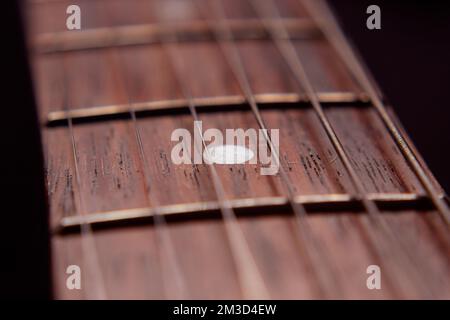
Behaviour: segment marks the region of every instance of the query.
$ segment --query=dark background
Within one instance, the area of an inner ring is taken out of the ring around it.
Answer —
[[[432,171],[447,192],[450,191],[450,64],[450,1],[411,1],[389,0],[377,1],[355,0],[328,0],[335,10],[344,29],[358,49],[382,90],[395,110],[410,136]],[[381,30],[370,30],[366,28],[366,8],[373,3],[381,8]]]
[[[332,3],[345,28],[359,49],[363,57],[433,172],[446,190],[450,190],[450,151],[449,104],[450,71],[449,67],[450,47],[450,7],[443,1],[396,1],[334,0]],[[2,82],[0,138],[1,201],[0,260],[0,298],[50,298],[49,248],[45,189],[39,132],[28,65],[18,15],[17,1],[2,1],[0,28],[2,46],[0,64]],[[382,29],[371,31],[366,28],[366,9],[369,4],[378,4],[381,8]]]
[[[49,247],[46,200],[42,155],[39,132],[29,70],[19,17],[18,1],[2,1],[1,10],[0,29],[2,49],[0,51],[1,102],[0,143],[0,183],[1,187],[0,234],[0,298],[15,299],[45,299],[50,297]]]

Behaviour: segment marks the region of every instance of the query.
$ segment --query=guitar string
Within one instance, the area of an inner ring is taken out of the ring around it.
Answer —
[[[240,226],[231,204],[227,199],[223,184],[213,162],[207,161],[207,166],[211,175],[212,181],[224,223],[226,234],[236,268],[239,282],[243,295],[247,299],[269,299],[270,295],[260,271],[243,232]],[[179,62],[178,47],[178,40],[176,34],[168,34],[161,45],[168,56],[174,73],[183,95],[187,101],[189,110],[194,120],[195,128],[201,138],[200,147],[194,143],[194,149],[201,154],[202,146],[205,150],[207,159],[212,159],[201,129],[198,123],[200,121],[193,98],[190,87],[183,81],[183,76],[182,67]]]
[[[68,119],[69,125],[69,130],[71,137],[72,146],[73,154],[75,165],[76,178],[78,187],[80,190],[80,177],[77,162],[78,157],[76,147],[72,124],[72,119],[70,118]],[[94,246],[88,246],[91,247],[95,247],[95,241],[92,237],[92,230],[90,229],[90,225],[84,224],[82,226],[82,231],[84,230],[85,235],[86,234],[90,234],[91,237],[90,237],[92,241],[89,241],[89,243],[94,243]],[[78,196],[79,207],[81,208],[83,207],[81,198],[81,194],[79,198]],[[389,119],[391,124],[395,126],[392,121],[392,120]],[[376,101],[376,99],[372,97],[370,98]],[[97,263],[98,261],[98,255],[97,257]],[[427,191],[430,192],[429,188]],[[369,89],[367,92],[369,92],[370,93]],[[406,143],[405,141],[405,145],[407,146]],[[437,206],[438,208],[439,210],[439,206]],[[68,107],[67,103],[66,106]],[[374,96],[377,97],[377,95]],[[417,159],[414,160],[417,161]]]
[[[369,96],[372,103],[399,148],[401,149],[404,156],[412,167],[415,174],[419,179],[435,205],[444,221],[449,222],[449,211],[444,199],[440,199],[436,192],[430,179],[421,166],[410,147],[389,115],[377,93],[377,89],[375,89],[373,79],[370,78],[370,74],[363,68],[343,34],[333,15],[326,4],[320,1],[299,0],[299,3],[303,4],[305,8],[310,14],[320,28],[325,37],[337,51],[349,71]],[[420,267],[414,258],[415,254],[410,247],[406,245],[402,238],[398,236],[390,226],[386,223],[390,238],[406,253],[404,258],[412,262],[414,269],[409,268],[409,272],[416,272],[422,281],[420,284],[423,288],[428,289],[429,287],[421,275],[430,273]],[[432,295],[431,291],[427,289],[427,295]],[[434,281],[440,281],[437,277]],[[407,264],[408,268],[411,265]]]
[[[154,227],[156,235],[157,246],[157,251],[160,258],[159,263],[160,269],[163,274],[161,278],[163,284],[164,292],[166,298],[185,299],[189,297],[189,291],[187,288],[183,273],[176,252],[167,224],[165,217],[156,211],[153,217]],[[141,128],[137,119],[135,107],[131,100],[129,93],[129,83],[124,76],[122,77],[115,73],[115,80],[124,88],[123,92],[128,106],[128,111],[131,118],[136,143],[137,143],[142,170],[142,174],[144,181],[144,186],[147,202],[151,207],[158,202],[152,191],[151,172],[149,172],[150,165],[142,141]],[[116,48],[110,49],[111,56],[110,63],[115,67],[112,69],[122,71],[125,62]],[[106,10],[106,15],[110,18],[110,12]],[[169,283],[174,283],[174,288],[171,287]],[[163,264],[166,257],[167,265]],[[170,277],[171,281],[167,281]],[[166,270],[167,267],[171,270]]]
[[[401,260],[402,264],[396,264],[389,266],[392,268],[402,268],[402,266],[407,266],[408,272],[422,279],[417,266],[408,248],[398,238],[382,216],[374,202],[367,199],[362,182],[354,170],[348,157],[343,147],[337,137],[323,110],[305,71],[302,63],[296,52],[291,40],[288,37],[287,31],[279,23],[275,25],[276,29],[271,25],[268,25],[267,19],[265,22],[286,62],[301,86],[305,88],[308,96],[328,135],[345,166],[357,191],[359,198],[363,197],[363,204],[369,214],[370,219],[384,234],[396,246],[392,247],[385,246],[384,242],[376,242],[374,243],[382,255],[394,257]],[[279,13],[277,8],[271,0],[264,3],[271,5],[264,7],[258,7],[252,2],[261,15],[275,13],[277,18],[279,18]],[[425,291],[429,293],[426,287],[421,283]],[[396,255],[395,251],[400,252],[402,255]],[[406,262],[408,260],[413,263],[413,266]],[[403,286],[397,283],[397,289]],[[262,12],[261,8],[267,12]],[[280,21],[278,19],[274,22]],[[391,250],[394,248],[398,250]]]
[[[202,15],[206,17],[206,22],[214,32],[215,38],[241,89],[263,134],[265,140],[275,157],[272,157],[275,161],[279,169],[280,175],[287,192],[287,198],[296,218],[296,234],[300,242],[305,248],[307,257],[311,262],[319,284],[319,289],[322,295],[326,295],[331,292],[338,292],[339,285],[335,276],[336,272],[329,272],[330,270],[334,271],[334,264],[329,261],[324,244],[319,241],[314,235],[311,227],[307,219],[307,212],[302,204],[295,202],[295,189],[279,159],[279,154],[272,141],[268,133],[267,127],[255,99],[254,94],[233,36],[226,22],[226,17],[222,3],[219,1],[213,1],[215,15],[218,20],[218,24],[213,24],[206,13]],[[204,11],[198,1],[194,1],[200,11]]]
[[[231,66],[238,75],[240,79],[241,86],[245,88],[244,91],[248,94],[245,96],[250,97],[249,100],[252,100],[252,96],[250,87],[249,82],[246,78],[245,72],[243,68],[241,60],[237,49],[232,40],[231,32],[224,32],[227,34],[220,36],[216,37],[219,38],[229,39],[230,45],[226,42],[222,45],[227,48],[222,48],[226,53],[229,62]],[[252,108],[254,109],[258,115],[259,111],[256,104],[256,108]],[[284,181],[289,185],[289,179],[284,178]],[[283,172],[280,172],[280,174],[283,178]],[[259,122],[260,124],[265,125],[263,123]],[[262,118],[259,116],[260,120]],[[231,48],[227,47],[231,46]],[[223,13],[222,16],[223,19]]]
[[[444,199],[440,198],[430,178],[426,173],[395,123],[391,118],[378,93],[375,87],[374,82],[368,75],[344,37],[339,26],[335,21],[329,9],[320,1],[302,1],[305,7],[311,12],[312,16],[322,28],[325,36],[336,50],[352,75],[358,80],[369,97],[378,114],[389,131],[418,178],[444,221],[450,226],[450,210]]]
[[[162,279],[166,297],[174,297],[174,299],[186,299],[189,294],[180,265],[173,242],[168,229],[165,217],[156,211],[153,217],[155,231],[157,236],[157,242],[162,246],[161,250],[157,244],[157,249],[161,258],[164,253],[168,262],[167,265],[163,263],[164,259],[160,259],[159,262],[161,271],[169,273],[171,277],[163,276]],[[135,137],[138,147],[144,181],[144,187],[148,204],[152,206],[157,203],[157,199],[153,195],[151,184],[151,174],[149,171],[150,165],[143,146],[140,124],[137,120],[135,109],[126,89],[127,87],[122,77],[117,77],[125,89],[126,100],[129,107],[128,111],[131,118]],[[122,65],[118,54],[115,50],[113,53],[113,63],[118,67]],[[170,278],[176,287],[172,288],[166,279]],[[172,270],[165,271],[168,266]]]
[[[83,282],[91,284],[94,289],[92,295],[92,299],[105,300],[107,297],[104,280],[99,260],[99,256],[91,225],[83,222],[80,226],[82,253],[86,266],[87,264],[86,270],[82,270],[82,274],[89,274],[89,270],[92,275],[89,280]],[[76,144],[72,118],[70,115],[69,110],[68,84],[67,73],[68,75],[65,59],[65,57],[62,57],[62,64],[63,84],[62,88],[63,94],[63,100],[64,108],[67,114],[68,128],[72,151],[72,156],[74,163],[75,178],[78,191],[76,199],[78,204],[78,214],[85,217],[87,213],[81,192],[81,178],[78,163],[79,156]],[[85,285],[84,291],[88,300],[91,293]],[[82,279],[87,279],[90,277],[86,276]]]
[[[390,257],[393,261],[398,259],[401,263],[399,264],[395,263],[389,264],[389,267],[398,270],[398,274],[405,275],[405,267],[409,274],[420,281],[416,284],[421,286],[423,292],[427,295],[431,295],[429,288],[423,281],[421,266],[417,264],[409,247],[404,244],[403,239],[400,239],[382,215],[374,201],[368,198],[363,183],[353,167],[349,158],[344,148],[323,109],[311,82],[305,70],[303,63],[298,55],[286,29],[280,22],[280,14],[278,8],[272,0],[266,0],[262,1],[250,0],[255,9],[261,17],[269,17],[273,14],[276,17],[262,20],[289,68],[293,73],[299,85],[304,88],[314,110],[347,171],[356,190],[358,197],[369,214],[369,218],[373,223],[388,239],[392,246],[388,246],[384,242],[375,241],[374,244],[382,255]],[[403,286],[408,284],[401,281],[393,281],[391,285],[395,285],[397,290],[408,290]]]

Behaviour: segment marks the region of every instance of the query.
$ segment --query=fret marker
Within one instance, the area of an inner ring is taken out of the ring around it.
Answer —
[[[205,160],[211,163],[222,164],[241,164],[246,162],[250,160],[254,157],[254,152],[248,148],[238,145],[217,145],[206,148],[208,149],[204,151],[203,156]]]

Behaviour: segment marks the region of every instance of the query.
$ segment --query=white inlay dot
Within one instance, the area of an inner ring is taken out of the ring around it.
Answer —
[[[212,163],[221,164],[241,164],[246,162],[250,160],[254,157],[254,152],[251,150],[245,147],[237,145],[221,145],[215,146],[207,147],[203,154],[204,159],[205,159]]]

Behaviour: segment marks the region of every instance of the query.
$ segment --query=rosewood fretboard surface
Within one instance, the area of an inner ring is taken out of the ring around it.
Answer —
[[[170,139],[173,129],[186,128],[193,133],[193,118],[182,102],[177,109],[138,114],[137,121],[141,129],[142,147],[148,163],[144,166],[132,121],[127,115],[73,123],[73,134],[77,155],[74,159],[70,132],[65,122],[47,126],[48,115],[60,111],[113,106],[157,102],[183,101],[184,97],[167,53],[159,41],[138,41],[134,44],[108,42],[99,30],[108,33],[115,27],[157,26],[175,11],[180,23],[186,25],[204,22],[206,17],[191,1],[109,0],[77,1],[82,13],[82,31],[66,31],[66,9],[73,1],[27,1],[26,9],[31,58],[44,142],[51,224],[56,231],[64,218],[88,214],[138,208],[150,208],[217,201],[207,165],[174,165],[169,157],[174,144]],[[414,256],[412,262],[421,273],[413,277],[392,270],[385,256],[377,250],[377,243],[389,244],[381,231],[374,227],[361,206],[306,206],[312,232],[325,248],[326,258],[319,267],[309,259],[305,249],[312,244],[299,241],[296,219],[287,207],[275,206],[240,215],[238,221],[271,298],[450,298],[450,237],[448,229],[430,203],[419,201],[426,193],[375,111],[365,99],[365,94],[326,39],[316,32],[306,32],[292,40],[314,88],[324,102],[325,110],[367,192],[374,199],[385,197],[412,199],[396,205],[380,205],[383,217]],[[151,299],[174,298],[244,298],[220,214],[213,210],[201,217],[169,219],[163,237],[151,221],[94,228],[88,239],[83,240],[78,229],[63,233],[55,231],[51,239],[55,298],[128,298]],[[283,97],[263,105],[261,111],[267,127],[280,129],[280,161],[299,196],[329,195],[338,197],[356,193],[351,180],[312,108],[302,97],[306,92],[298,84],[273,42],[267,37],[238,39],[237,45],[253,91],[262,98]],[[198,110],[204,128],[259,128],[254,115],[244,102],[229,108],[219,106],[221,99],[239,98],[243,101],[243,93],[217,42],[204,38],[180,41],[178,51],[183,60],[182,80],[191,87],[194,98],[216,98],[218,105]],[[258,165],[216,165],[228,200],[282,198],[287,195],[280,176],[261,176]],[[297,0],[279,0],[278,5],[284,19],[309,25],[313,21]],[[235,21],[254,20],[258,17],[247,1],[223,0],[227,17]],[[80,265],[83,275],[82,290],[67,290],[66,285],[66,269],[68,265]],[[379,265],[382,270],[382,290],[369,290],[366,285],[368,265]],[[326,292],[317,279],[317,269],[329,273],[338,285],[337,290]],[[70,49],[70,37],[82,37],[89,32],[100,33],[90,41]],[[66,32],[58,35],[69,48],[58,47],[55,32]],[[76,182],[75,160],[79,171],[80,185]],[[201,6],[209,6],[208,1],[200,1]],[[146,185],[152,194],[151,201],[147,194]],[[180,278],[185,290],[179,290]],[[82,209],[77,199],[82,199]]]

